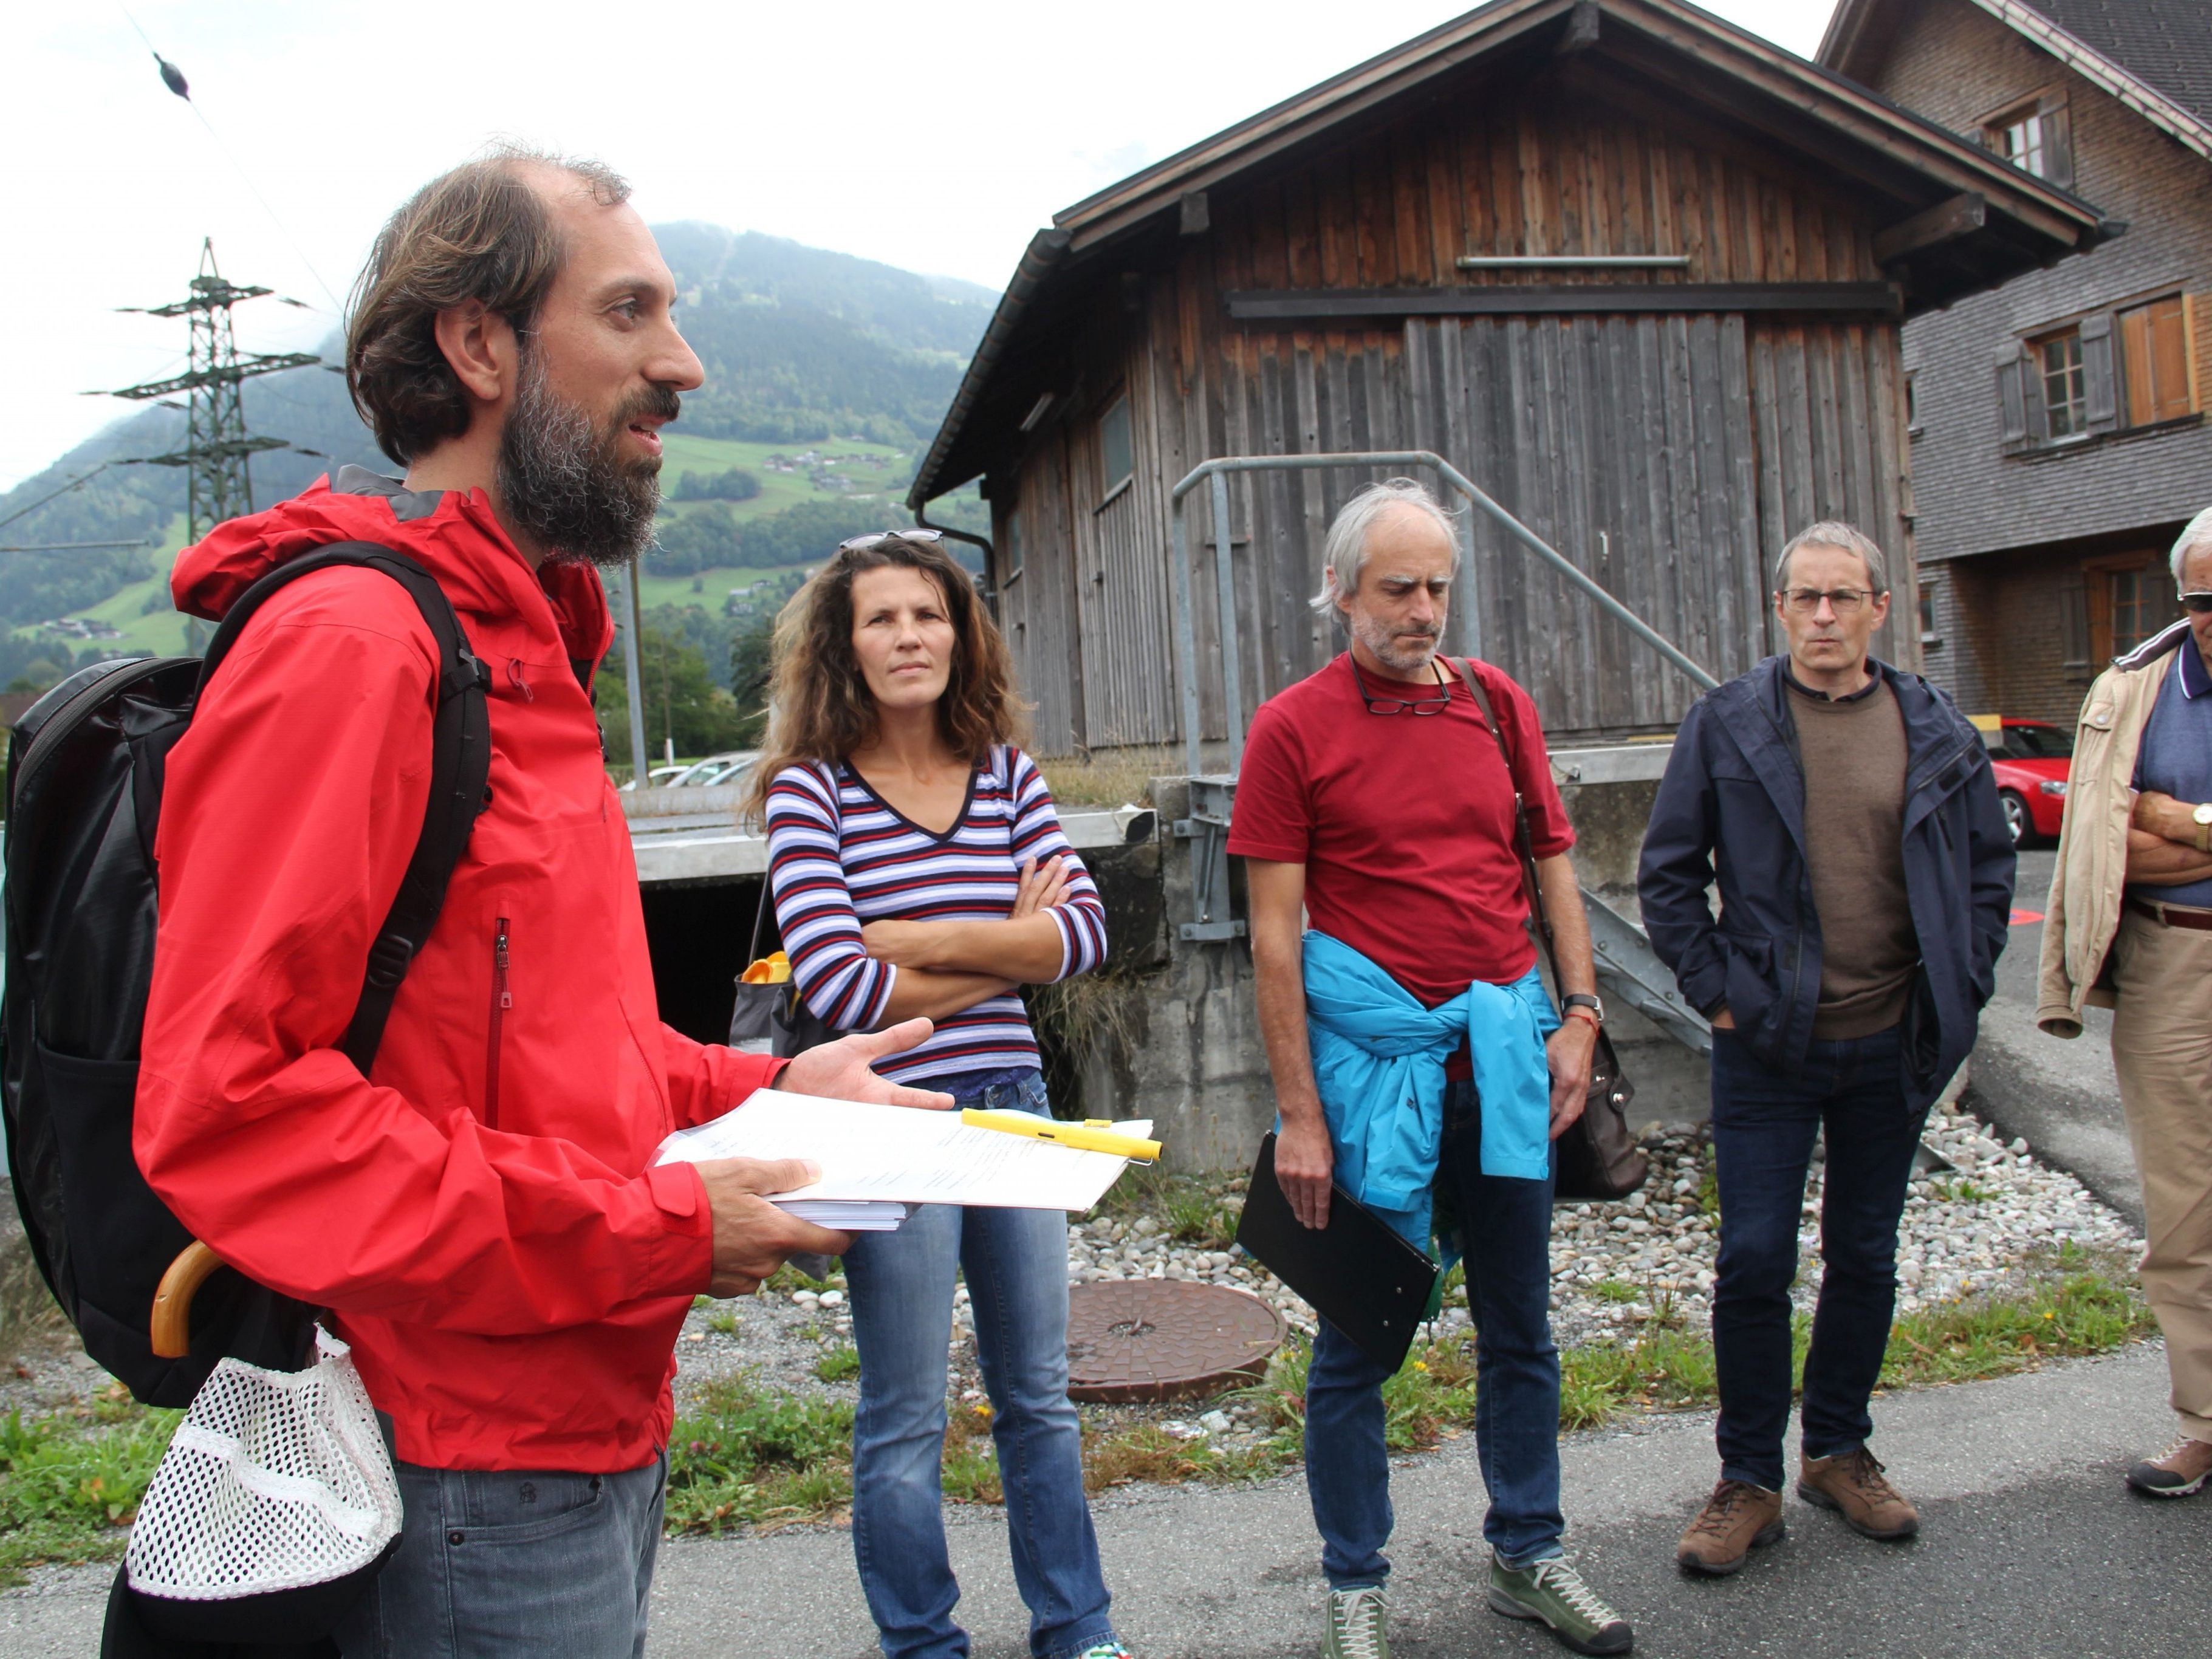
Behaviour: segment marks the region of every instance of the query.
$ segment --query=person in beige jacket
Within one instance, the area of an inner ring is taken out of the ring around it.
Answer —
[[[2057,860],[2049,898],[2040,966],[2038,1024],[2054,1036],[2079,1036],[2086,1004],[2114,1009],[2112,1043],[2121,1099],[2143,1187],[2147,1225],[2142,1279],[2167,1346],[2172,1399],[2182,1433],[2166,1452],[2131,1467],[2128,1483],[2149,1496],[2188,1497],[2212,1479],[2212,508],[2194,519],[2174,545],[2171,565],[2187,616],[2112,665],[2092,685],[2080,717]]]

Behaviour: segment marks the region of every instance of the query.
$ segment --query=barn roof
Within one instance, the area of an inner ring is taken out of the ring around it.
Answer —
[[[1059,325],[1074,319],[1091,289],[1085,276],[1142,237],[1174,234],[1184,202],[1344,136],[1346,128],[1439,94],[1460,78],[1495,73],[1526,58],[1540,64],[1565,45],[1578,47],[1735,126],[1809,172],[1842,178],[1896,225],[1966,198],[1981,198],[1981,228],[1899,257],[1911,310],[1944,303],[2100,240],[2110,231],[2094,207],[1858,85],[1680,0],[1496,0],[1273,106],[1067,208],[1031,240],[915,480],[908,499],[915,507],[980,474],[1036,405],[1040,386],[1024,368],[1054,351]]]
[[[2019,32],[2197,152],[2212,158],[2212,0],[1967,0]],[[1820,62],[1844,74],[1872,79],[1909,0],[1841,0],[1820,49]]]

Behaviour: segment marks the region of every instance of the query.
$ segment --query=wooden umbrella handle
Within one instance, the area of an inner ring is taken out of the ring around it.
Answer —
[[[152,1351],[158,1358],[183,1358],[190,1354],[190,1311],[193,1297],[208,1278],[224,1265],[210,1247],[195,1239],[175,1258],[161,1279],[153,1304],[150,1325]]]

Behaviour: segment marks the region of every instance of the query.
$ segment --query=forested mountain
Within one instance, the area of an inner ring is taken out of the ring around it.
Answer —
[[[655,228],[683,295],[679,322],[708,369],[708,386],[688,398],[675,434],[808,447],[851,436],[904,453],[904,478],[933,432],[988,319],[994,297],[986,289],[755,234],[684,222]],[[0,630],[80,611],[165,568],[181,536],[185,483],[180,470],[125,464],[181,446],[183,415],[155,406],[127,416],[0,498],[1,520],[106,462],[91,480],[0,527],[0,546],[153,538],[155,547],[125,551],[0,552]],[[307,368],[248,382],[244,397],[250,429],[320,453],[273,451],[252,461],[256,502],[281,500],[341,461],[392,471],[351,410],[340,374]],[[902,476],[887,474],[879,485],[889,497],[902,494]],[[323,348],[326,362],[338,359],[336,340]]]

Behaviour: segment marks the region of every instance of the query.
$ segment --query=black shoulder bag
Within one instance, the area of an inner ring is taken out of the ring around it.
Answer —
[[[1608,1034],[1600,1026],[1583,1112],[1557,1141],[1555,1201],[1616,1200],[1641,1188],[1649,1175],[1649,1161],[1629,1131],[1625,1113],[1635,1093],[1632,1083],[1624,1075]],[[1515,840],[1529,914],[1529,929],[1540,947],[1554,987],[1560,983],[1553,938],[1536,874],[1531,832],[1512,753],[1485,690],[1468,662],[1448,659],[1468,686],[1499,750],[1514,790]]]

